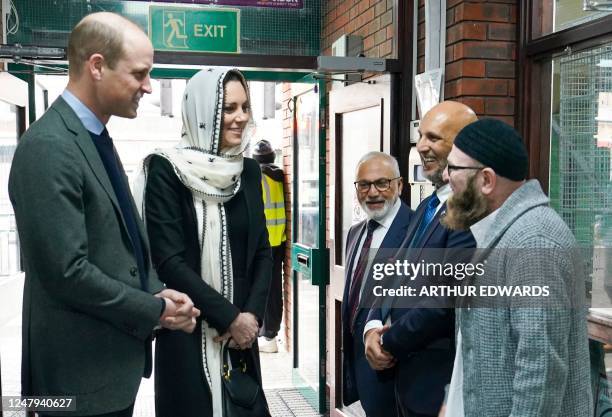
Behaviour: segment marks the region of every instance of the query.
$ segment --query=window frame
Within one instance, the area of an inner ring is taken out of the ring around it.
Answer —
[[[529,177],[539,179],[543,189],[548,194],[549,189],[551,108],[552,70],[552,60],[558,55],[591,48],[612,41],[612,15],[608,15],[592,21],[560,31],[542,36],[535,36],[534,28],[543,26],[546,10],[540,5],[541,1],[528,0],[520,3],[519,40],[518,102],[517,129],[522,133],[529,155]]]

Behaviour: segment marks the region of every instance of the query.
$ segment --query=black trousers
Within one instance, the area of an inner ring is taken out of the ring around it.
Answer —
[[[131,406],[126,409],[110,413],[100,415],[88,416],[86,417],[132,417],[133,413],[134,405],[133,403]],[[70,413],[66,413],[64,414],[68,417],[76,417],[78,416],[74,416]],[[48,415],[40,414],[37,415],[40,417],[49,417]]]
[[[267,306],[264,317],[263,324],[259,335],[271,339],[276,337],[280,329],[283,310],[282,292],[283,272],[283,263],[285,255],[286,242],[282,242],[280,246],[272,246],[273,266],[273,271],[268,298]]]

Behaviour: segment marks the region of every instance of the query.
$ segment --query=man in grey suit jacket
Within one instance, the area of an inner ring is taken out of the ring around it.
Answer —
[[[151,90],[149,74],[153,59],[153,49],[146,35],[133,23],[113,13],[95,13],[84,18],[71,33],[69,41],[69,83],[63,94],[50,108],[22,137],[15,153],[9,180],[9,194],[14,208],[20,239],[26,276],[23,301],[22,394],[29,396],[74,396],[75,411],[64,415],[130,417],[141,378],[151,374],[151,333],[157,325],[192,332],[199,312],[186,295],[163,287],[151,267],[147,238],[137,213],[121,163],[104,126],[112,115],[135,118],[139,99]],[[58,415],[50,410],[47,415]]]
[[[518,293],[510,299],[479,297],[464,300],[457,312],[457,352],[446,408],[446,417],[580,417],[593,415],[587,330],[586,323],[585,285],[570,256],[577,244],[569,228],[551,207],[537,180],[526,181],[528,163],[527,154],[520,135],[511,127],[497,120],[483,119],[466,127],[458,134],[449,157],[445,175],[455,193],[447,203],[446,225],[454,229],[470,228],[479,246],[486,255],[480,254],[478,262],[487,262],[483,276],[474,278],[488,288],[533,288],[548,288],[549,297],[539,297]]]

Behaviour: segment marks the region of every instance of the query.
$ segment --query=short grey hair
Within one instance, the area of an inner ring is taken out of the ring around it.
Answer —
[[[395,157],[392,156],[387,153],[378,151],[371,151],[362,156],[358,162],[356,166],[356,172],[362,163],[369,161],[371,159],[379,158],[387,160],[391,164],[394,171],[394,176],[399,177],[401,176],[400,172],[399,165]]]

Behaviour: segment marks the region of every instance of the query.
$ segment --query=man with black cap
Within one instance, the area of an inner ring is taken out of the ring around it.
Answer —
[[[260,352],[273,353],[279,352],[276,337],[279,331],[283,313],[282,292],[283,260],[285,256],[286,228],[286,217],[284,201],[284,174],[281,168],[274,165],[275,153],[269,141],[261,140],[254,145],[253,158],[259,162],[262,172],[262,184],[265,215],[270,244],[273,255],[273,273],[263,325],[260,331],[259,348]]]
[[[446,217],[443,221],[448,227],[462,230],[470,227],[479,247],[487,252],[485,275],[475,278],[486,285],[517,288],[535,284],[550,286],[551,298],[535,303],[522,296],[514,297],[506,304],[493,304],[480,298],[469,299],[457,311],[457,353],[446,406],[446,417],[559,416],[575,417],[593,415],[585,310],[582,305],[572,305],[584,284],[572,270],[571,258],[565,256],[577,245],[572,233],[560,217],[549,205],[549,201],[537,180],[526,180],[528,165],[527,153],[521,137],[512,127],[498,120],[484,119],[467,126],[459,132],[449,156],[444,176],[453,189],[453,196],[448,200]],[[473,308],[483,301],[490,308]],[[556,303],[554,309],[548,303]]]

